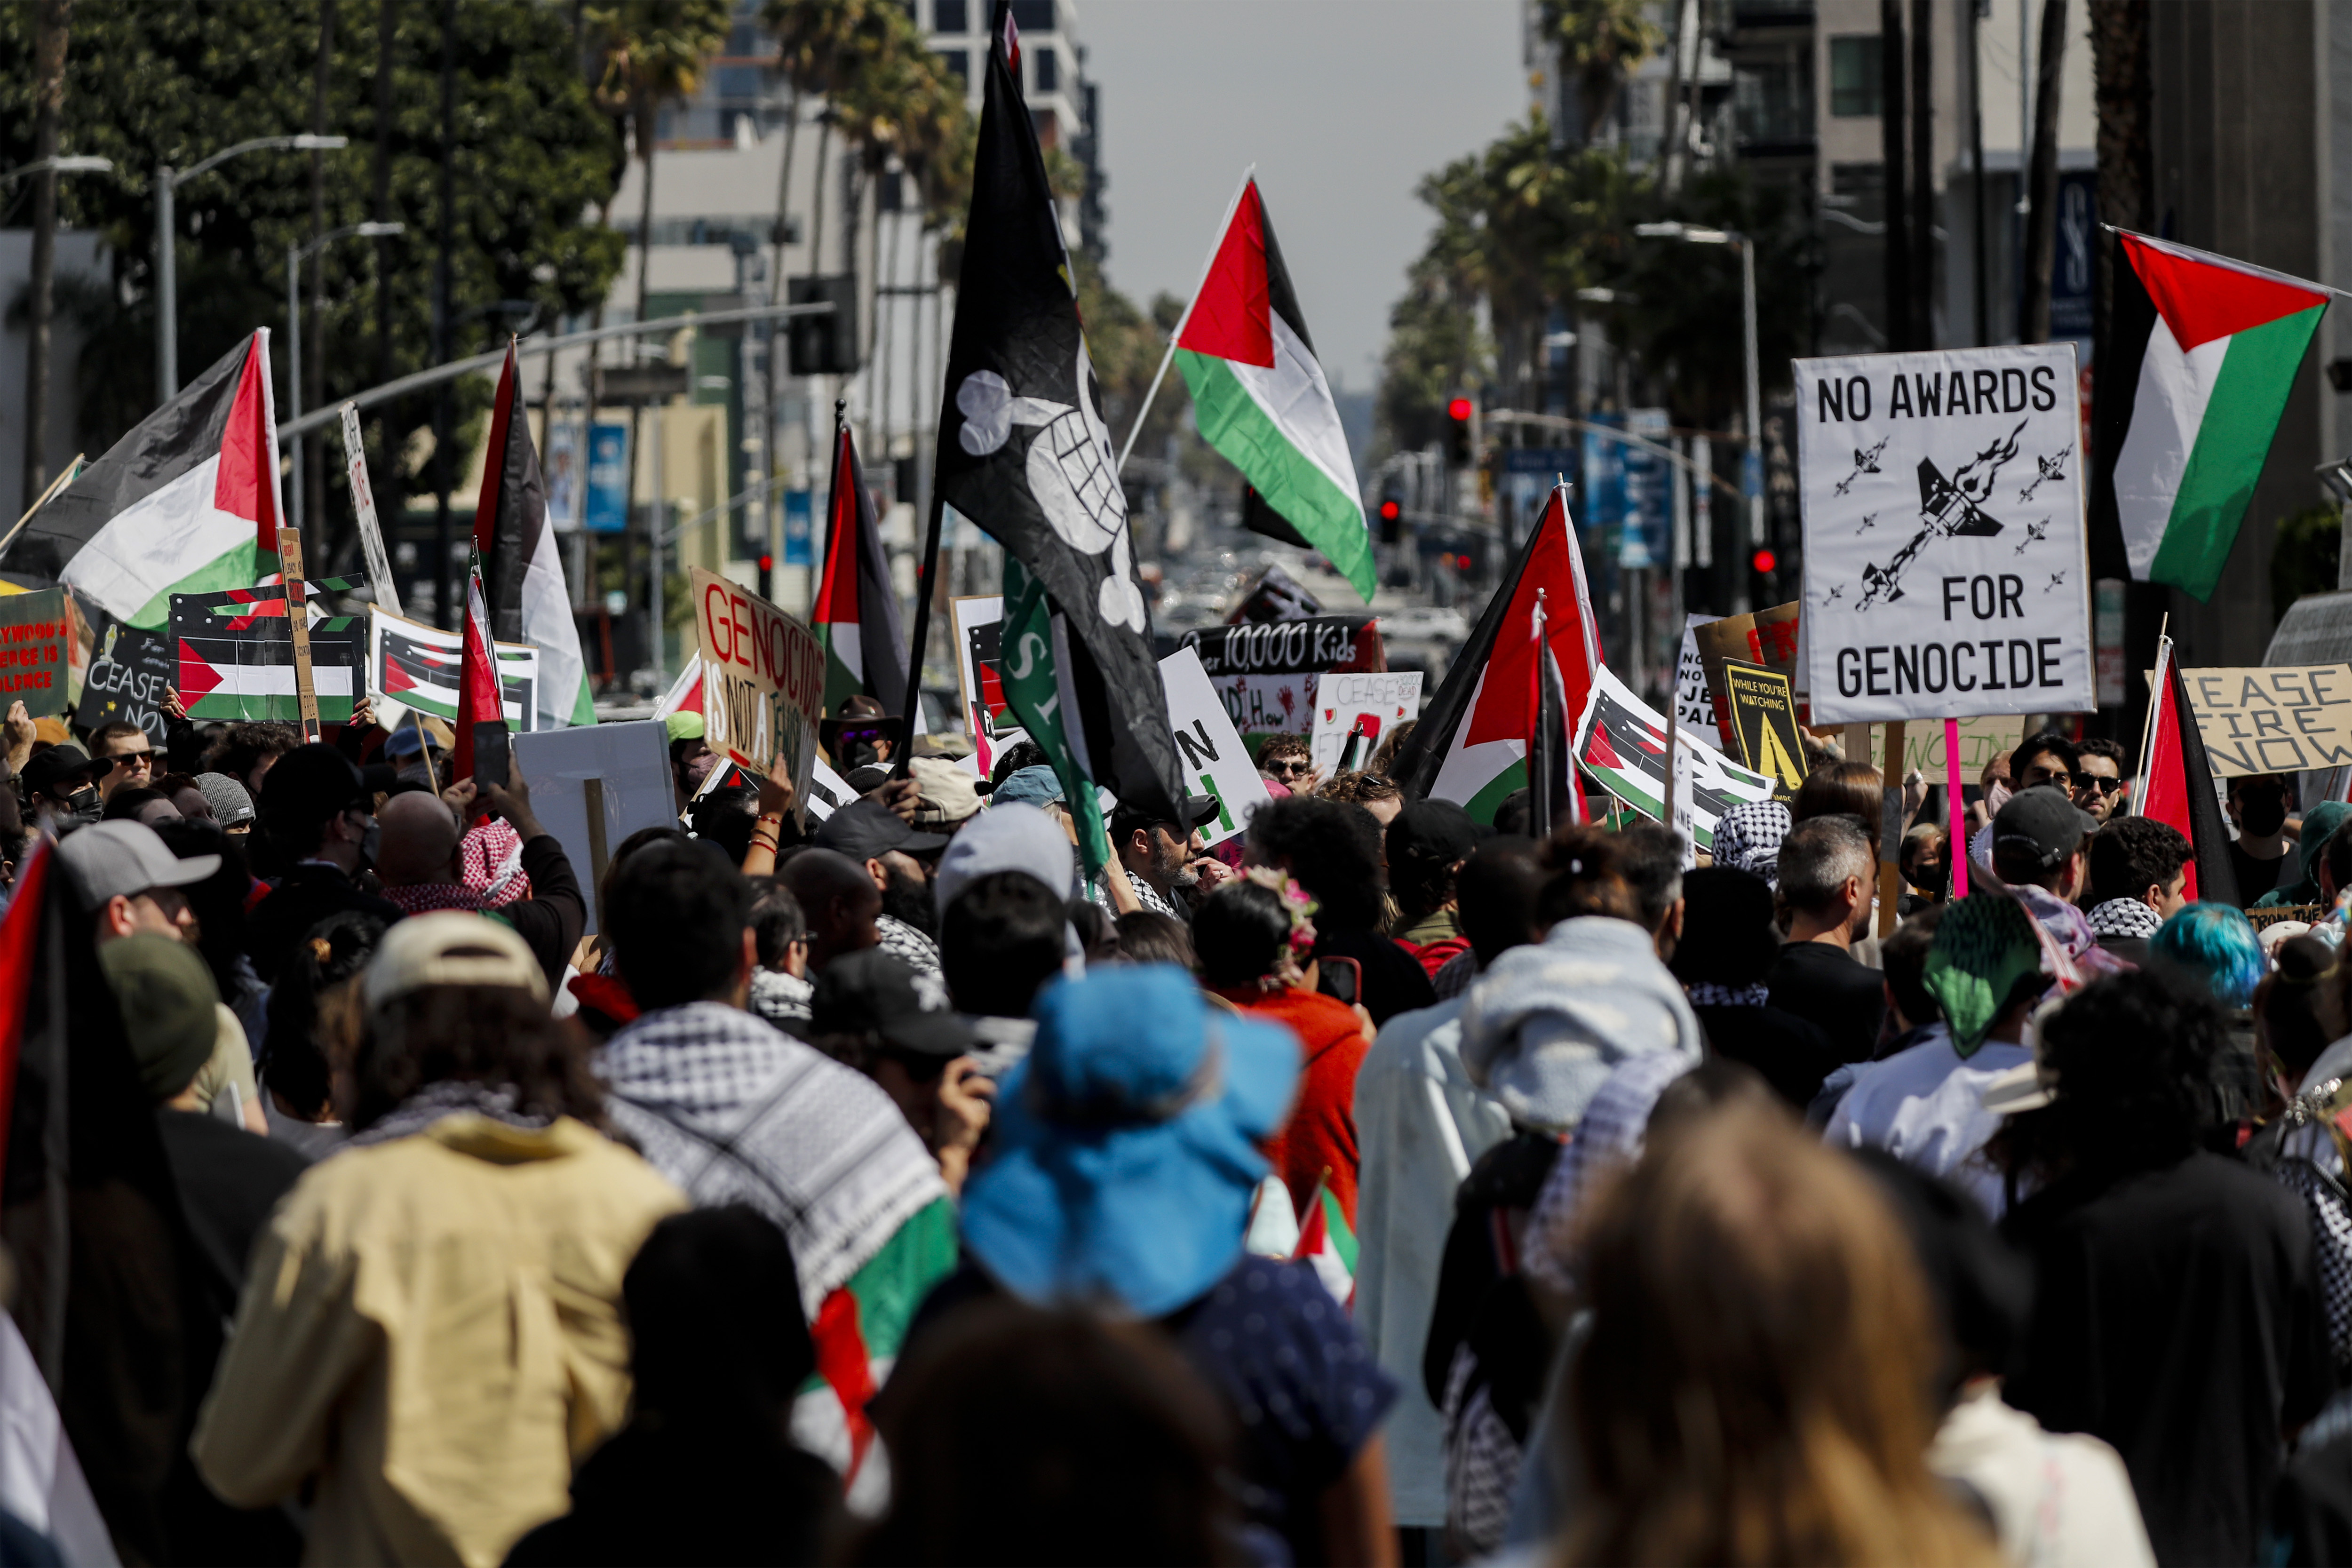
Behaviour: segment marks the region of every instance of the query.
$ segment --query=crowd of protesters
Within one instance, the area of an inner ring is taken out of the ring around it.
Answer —
[[[1322,777],[1301,735],[1267,737],[1256,759],[1270,798],[1226,837],[1211,797],[1108,812],[1108,861],[1089,876],[1064,784],[1026,742],[981,775],[862,702],[827,721],[824,744],[858,798],[813,812],[782,777],[723,784],[695,714],[667,721],[679,823],[630,836],[588,879],[534,814],[527,784],[450,781],[446,730],[354,721],[308,745],[286,726],[63,729],[7,715],[0,880],[57,925],[57,971],[16,1026],[62,1029],[65,1052],[16,1064],[5,1173],[8,1317],[0,1322],[0,1563],[2275,1563],[2352,1559],[2352,967],[2338,957],[2352,889],[2352,809],[2298,804],[2287,779],[2232,781],[2240,907],[2190,899],[2188,842],[2132,812],[2120,749],[2035,734],[1990,770],[1958,844],[1936,801],[1826,747],[1791,802],[1734,806],[1702,849],[1631,816],[1531,834],[1525,791],[1480,821],[1391,782],[1397,735],[1360,771]]]

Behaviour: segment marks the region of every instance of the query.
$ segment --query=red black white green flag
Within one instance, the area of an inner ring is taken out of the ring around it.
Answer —
[[[595,722],[591,690],[559,549],[546,502],[545,486],[527,418],[521,416],[518,355],[511,342],[493,403],[490,436],[474,529],[491,636],[499,642],[530,644],[540,650],[536,686],[538,715],[519,727],[533,730]]]
[[[824,713],[836,715],[846,698],[863,693],[877,700],[886,714],[904,713],[907,680],[907,643],[871,496],[866,485],[852,434],[836,403],[836,438],[831,481],[826,559],[812,613],[812,628],[825,651]]]
[[[171,596],[170,626],[178,649],[178,690],[191,718],[200,721],[300,722],[293,645],[284,586],[275,585]],[[362,577],[305,580],[313,685],[322,722],[347,722],[365,679],[368,637],[365,618],[327,614],[320,595],[354,594],[365,583]]]
[[[2213,786],[2213,775],[2171,639],[2160,637],[2153,688],[2160,696],[2150,717],[2141,774],[2132,793],[2137,815],[2169,825],[2189,839],[2194,854],[2185,869],[2184,893],[2189,899],[2237,904],[2239,891],[2229,851],[2230,839]]]
[[[2132,578],[2175,585],[2205,601],[2215,588],[2261,474],[2294,380],[2332,291],[2320,285],[2147,236],[2117,232],[2112,331],[2099,356],[2095,409],[2093,532],[2111,552],[2116,537]]]

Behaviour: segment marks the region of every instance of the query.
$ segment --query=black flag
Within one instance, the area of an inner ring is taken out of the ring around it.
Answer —
[[[936,480],[940,497],[992,536],[1043,583],[1063,635],[1053,639],[1070,747],[1087,775],[1121,798],[1177,818],[1183,790],[1142,593],[1136,580],[1126,506],[1075,299],[1073,264],[1066,249],[1037,139],[1007,56],[1017,45],[1006,0],[997,0],[939,437]]]

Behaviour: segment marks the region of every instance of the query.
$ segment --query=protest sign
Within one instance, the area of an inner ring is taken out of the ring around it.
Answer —
[[[1790,681],[1787,674],[1728,659],[1724,666],[1727,701],[1741,759],[1752,770],[1772,780],[1775,798],[1786,803],[1793,798],[1808,771]]]
[[[1961,720],[1958,724],[1960,776],[1972,784],[1996,758],[2008,755],[2023,738],[2023,722],[2015,717],[1991,716]],[[1947,754],[1945,729],[1941,724],[1906,725],[1901,770],[1895,780],[1916,770],[1931,784],[1946,783],[1950,773],[1950,762]]]
[[[1654,820],[1663,820],[1665,794],[1664,720],[1605,668],[1599,669],[1577,731],[1573,752],[1580,765],[1612,795]],[[1680,732],[1675,751],[1678,774],[1687,766],[1687,805],[1679,804],[1678,818],[1685,812],[1698,847],[1712,849],[1714,827],[1722,814],[1735,805],[1770,799],[1773,781],[1736,763],[1702,743],[1685,729]]]
[[[34,718],[63,715],[68,703],[68,624],[65,589],[53,588],[0,597],[0,710],[19,700]]]
[[[1188,785],[1197,782],[1202,792],[1214,796],[1219,802],[1219,816],[1199,828],[1206,844],[1216,845],[1242,831],[1253,808],[1270,797],[1194,648],[1184,647],[1159,662],[1168,710]]]
[[[1675,701],[1677,721],[1714,749],[1722,750],[1708,690],[1705,664],[1698,650],[1696,634],[1698,628],[1711,624],[1722,617],[1695,613],[1687,617],[1676,669]]]
[[[1697,625],[1690,628],[1699,656],[1709,693],[1709,703],[1721,741],[1717,749],[1735,747],[1723,686],[1723,666],[1727,659],[1736,659],[1790,675],[1792,685],[1801,689],[1798,662],[1801,608],[1796,601],[1748,614],[1740,614]]]
[[[1202,628],[1186,633],[1181,643],[1198,651],[1203,668],[1225,705],[1231,721],[1253,750],[1270,733],[1309,734],[1325,672],[1385,672],[1385,647],[1371,615],[1356,613]]]
[[[1804,675],[1815,724],[1991,713],[2085,711],[2095,705],[2078,384],[2073,344],[2060,343],[1795,361],[1809,670]]]
[[[1007,706],[1001,676],[1001,632],[1004,604],[1001,595],[959,597],[951,601],[961,711],[975,751],[961,763],[977,776],[988,777],[997,754],[1025,738],[1025,732]]]
[[[169,637],[109,620],[86,670],[81,699],[73,721],[90,731],[111,722],[136,722],[158,748],[166,742],[167,721],[163,710],[163,693],[174,686],[178,668],[176,649]]]
[[[690,571],[690,585],[704,668],[703,710],[708,747],[763,775],[780,760],[796,787],[795,816],[805,821],[807,791],[824,694],[824,654],[807,626],[741,586],[697,566]]]
[[[370,610],[367,688],[376,700],[378,721],[387,729],[394,728],[409,708],[454,723],[457,718],[462,656],[462,633],[439,629],[404,617],[376,605]],[[539,713],[536,699],[540,650],[532,644],[494,643],[505,720],[517,731],[536,728]]]
[[[1394,728],[1419,716],[1421,671],[1370,673],[1331,672],[1321,677],[1309,734],[1310,759],[1321,777],[1327,781],[1339,771],[1361,771]]]
[[[178,652],[177,689],[190,717],[195,721],[303,722],[306,717],[298,690],[296,652],[284,586],[273,585],[170,597],[170,629]],[[351,593],[364,578],[307,580],[303,604],[317,721],[347,722],[364,679],[368,626],[362,617],[329,615],[323,601],[328,593]]]
[[[2352,665],[2185,668],[2181,672],[2212,772],[2221,778],[2324,769],[2352,763]]]
[[[603,887],[611,855],[632,834],[646,827],[677,827],[677,811],[665,724],[659,719],[517,733],[511,739],[512,766],[527,782],[533,813],[561,845],[590,898],[586,931],[592,935],[601,928]]]

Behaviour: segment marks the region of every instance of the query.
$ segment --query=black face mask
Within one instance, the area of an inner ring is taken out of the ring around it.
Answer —
[[[895,867],[886,868],[888,885],[882,889],[882,912],[928,935],[936,936],[936,915],[930,886],[922,876],[908,874]]]
[[[2245,796],[2240,803],[2240,818],[2242,830],[2251,837],[2263,837],[2277,833],[2283,826],[2287,816],[2287,807],[2283,796],[2266,793]]]
[[[93,823],[99,820],[103,807],[103,803],[96,786],[86,786],[68,796],[68,800],[72,815],[84,823]]]
[[[1917,863],[1909,873],[1908,879],[1912,887],[1924,892],[1940,895],[1947,889],[1947,868],[1940,860]]]

